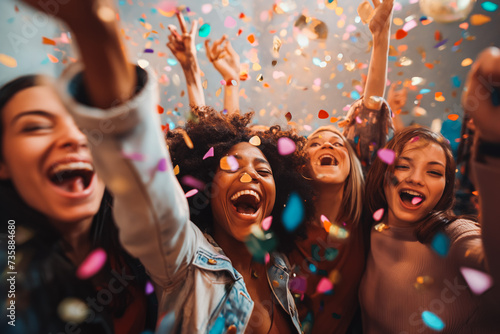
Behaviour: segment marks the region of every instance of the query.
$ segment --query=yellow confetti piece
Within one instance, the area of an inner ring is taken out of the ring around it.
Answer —
[[[187,133],[183,130],[181,130],[182,132],[183,138],[187,146],[191,149],[195,148],[194,147],[194,146],[191,139],[190,138]]]
[[[325,5],[328,9],[333,10],[335,10],[337,7],[337,0],[325,0]]]
[[[481,14],[475,14],[471,16],[470,21],[471,25],[477,26],[482,25],[491,21],[491,17]]]
[[[249,174],[245,173],[241,176],[240,181],[240,182],[244,183],[248,183],[252,182],[252,178]]]
[[[179,165],[176,165],[173,170],[174,171],[174,175],[178,175],[180,171],[180,169]]]
[[[461,64],[462,67],[466,67],[471,65],[473,62],[474,61],[470,58],[467,58],[463,60]]]
[[[223,88],[219,88],[216,92],[216,97],[219,97],[220,93],[221,95],[222,89]]]
[[[335,10],[336,15],[340,16],[342,15],[344,10],[343,9],[342,7],[337,7]]]
[[[256,63],[253,63],[252,68],[254,71],[258,71],[262,68],[260,64]]]
[[[400,18],[394,18],[393,23],[398,26],[400,26],[404,24],[404,20]]]
[[[255,146],[259,146],[261,144],[261,140],[260,137],[256,136],[253,136],[249,141],[250,144]]]
[[[203,88],[206,89],[207,89],[208,83],[207,79],[206,81],[205,79],[202,84]]]
[[[376,225],[375,224],[374,228],[376,231],[381,232],[384,230],[385,230],[389,229],[389,225],[388,227],[387,225],[383,223],[380,223]]]
[[[8,67],[13,68],[17,67],[17,62],[15,58],[9,56],[4,54],[0,54],[0,63]]]

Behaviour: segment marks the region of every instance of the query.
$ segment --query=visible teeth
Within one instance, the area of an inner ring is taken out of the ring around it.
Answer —
[[[255,202],[258,203],[260,202],[260,198],[258,194],[255,191],[251,190],[244,190],[238,192],[231,197],[231,201],[233,201],[237,200],[240,196],[245,195],[250,195],[255,197]]]
[[[406,193],[410,195],[415,196],[423,197],[423,195],[415,191],[409,190],[403,190],[402,192]]]
[[[330,165],[336,166],[338,165],[338,161],[333,155],[327,154],[323,154],[325,155],[321,155],[318,159],[318,165],[322,165],[321,162],[323,158],[328,158],[332,159],[332,164]]]
[[[68,163],[62,163],[57,165],[52,169],[51,174],[55,174],[59,173],[63,171],[80,170],[85,170],[92,171],[94,170],[93,165],[87,162],[70,162]]]

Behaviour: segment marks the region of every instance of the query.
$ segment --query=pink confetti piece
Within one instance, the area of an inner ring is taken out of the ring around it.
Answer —
[[[238,170],[239,168],[239,164],[237,160],[234,156],[228,156],[227,158],[227,162],[229,166],[231,171],[233,172]]]
[[[421,201],[422,203],[422,198],[418,197],[414,197],[411,202],[413,205],[416,205],[420,203]]]
[[[215,148],[211,147],[204,156],[203,159],[204,160],[210,157],[213,157],[214,155],[214,149]]]
[[[211,12],[213,8],[214,7],[210,4],[205,4],[203,5],[202,5],[201,9],[204,14],[207,14]]]
[[[415,136],[417,137],[413,137],[410,141],[410,143],[413,143],[418,141],[419,140],[419,136]]]
[[[264,231],[268,231],[271,226],[272,222],[272,216],[268,216],[270,217],[267,217],[263,220],[261,224],[262,228]]]
[[[402,29],[407,32],[417,27],[417,24],[415,20],[410,20],[412,21],[407,22],[403,27]]]
[[[144,161],[145,159],[144,155],[140,153],[128,153],[122,152],[122,156],[125,158],[136,161]]]
[[[381,220],[384,214],[384,210],[385,209],[381,208],[376,211],[375,211],[373,215],[373,219],[378,222],[379,221]]]
[[[183,177],[182,176],[181,183],[184,185],[200,190],[204,189],[205,185],[204,182],[201,181],[192,176],[188,175]]]
[[[148,280],[145,286],[145,291],[146,295],[149,295],[154,292],[154,288],[153,284],[149,281]]]
[[[483,272],[470,268],[465,267],[461,267],[460,270],[469,287],[474,294],[479,295],[483,294],[486,291],[493,285],[493,280],[491,276]]]
[[[231,16],[227,16],[224,22],[224,26],[227,28],[234,28],[237,24],[236,20],[232,17]]]
[[[283,155],[288,155],[294,153],[296,149],[296,145],[294,141],[289,138],[285,137],[282,137],[278,139],[278,141],[277,145],[279,154],[285,156]]]
[[[189,191],[185,194],[186,199],[187,198],[191,197],[198,193],[198,189],[193,189]]]
[[[319,293],[326,293],[332,290],[333,289],[333,285],[331,281],[327,278],[322,278],[318,284],[316,290]]]
[[[266,252],[264,260],[266,265],[267,264],[268,264],[270,260],[270,255],[271,254],[267,253]]]
[[[359,125],[360,124],[362,123],[362,119],[358,116],[356,117],[356,121]]]
[[[82,280],[87,279],[93,276],[102,268],[106,261],[107,255],[105,251],[101,248],[97,248],[90,253],[81,264],[78,268],[76,274],[77,277]]]
[[[162,172],[167,170],[167,166],[168,166],[167,160],[166,158],[162,158],[158,163],[157,169]]]
[[[389,165],[393,163],[395,158],[395,153],[393,150],[387,149],[381,149],[377,151],[377,153],[378,157],[384,162]]]

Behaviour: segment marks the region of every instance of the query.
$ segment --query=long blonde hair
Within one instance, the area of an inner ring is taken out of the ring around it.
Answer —
[[[350,160],[350,168],[348,177],[344,184],[344,194],[342,198],[341,209],[337,218],[336,216],[337,221],[351,223],[354,227],[360,222],[363,208],[362,203],[364,195],[364,177],[361,164],[354,150],[347,140],[338,129],[333,126],[322,126],[314,131],[308,136],[309,138],[322,131],[328,131],[337,134],[343,141],[348,151],[348,155]]]

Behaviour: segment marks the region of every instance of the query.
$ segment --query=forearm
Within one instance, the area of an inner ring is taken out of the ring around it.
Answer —
[[[382,107],[382,101],[379,99],[371,99],[371,97],[384,97],[387,78],[389,44],[390,36],[389,34],[376,37],[374,37],[373,46],[365,90],[363,105],[369,109],[378,110]]]
[[[236,85],[233,85],[231,81],[227,81],[224,90],[224,109],[227,110],[228,114],[234,113],[238,113],[240,112],[239,103],[239,82],[238,80]]]
[[[204,106],[206,105],[203,87],[202,84],[200,71],[199,66],[196,62],[192,62],[189,67],[183,68],[183,70],[186,81],[188,96],[190,105],[194,107],[200,106]]]
[[[119,104],[129,99],[134,93],[137,79],[135,70],[133,65],[128,62],[119,34],[118,24],[114,19],[106,22],[98,18],[96,13],[87,15],[85,23],[78,23],[69,24],[73,32],[79,48],[81,59],[85,67],[84,80],[86,91],[93,105],[99,108],[108,108]]]

